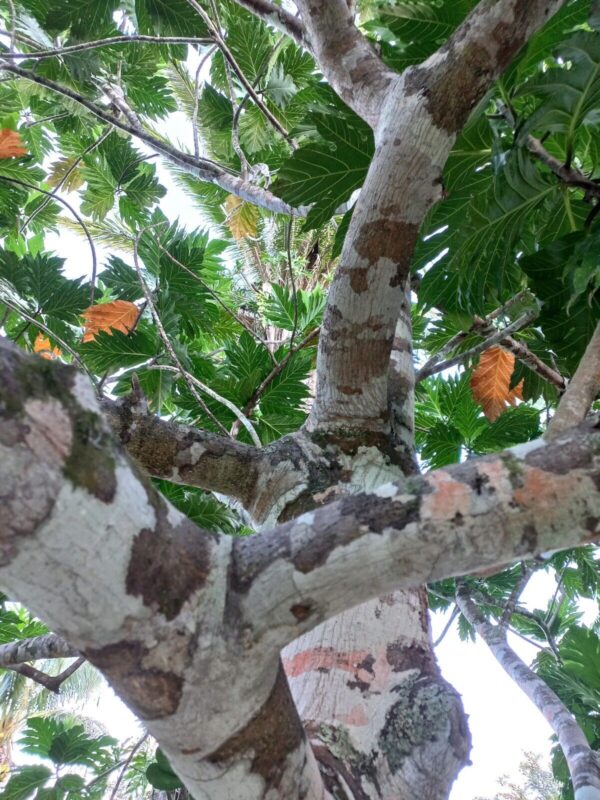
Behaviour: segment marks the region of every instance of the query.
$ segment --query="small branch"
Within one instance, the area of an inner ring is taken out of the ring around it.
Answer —
[[[73,162],[65,173],[60,181],[50,194],[38,208],[33,211],[30,215],[23,223],[19,229],[21,234],[35,218],[56,196],[69,177],[79,165],[85,157],[95,149],[109,136],[112,131],[112,125],[95,141],[86,148]]]
[[[243,413],[248,416],[250,415],[258,403],[264,392],[272,382],[283,370],[293,355],[297,352],[310,344],[320,333],[320,328],[315,328],[300,342],[296,346],[293,350],[289,350],[282,360],[278,363],[269,374],[257,388],[244,408]],[[240,427],[234,424],[231,434],[235,436]]]
[[[161,370],[180,374],[187,383],[191,382],[210,397],[220,403],[233,413],[241,424],[246,428],[255,446],[261,447],[262,444],[252,424],[242,411],[232,402],[220,395],[194,376],[184,370],[182,366],[177,367],[173,367],[166,365],[149,365],[146,369],[155,370]],[[230,435],[219,422],[219,428],[225,430],[226,435]]]
[[[157,44],[161,45],[180,44],[206,45],[212,43],[212,39],[189,37],[166,37],[139,35],[130,35],[126,36],[118,36],[105,38],[49,50],[42,50],[31,53],[3,53],[1,57],[13,60],[38,60],[53,57],[69,55],[75,53],[109,46],[136,43]]]
[[[535,571],[533,567],[523,562],[521,566],[522,573],[508,598],[501,616],[499,623],[500,628],[506,628],[509,624],[516,609],[517,604],[531,577]]]
[[[288,35],[299,45],[310,48],[307,38],[306,31],[300,19],[295,16],[281,7],[276,5],[268,0],[235,0],[236,3],[267,23],[271,24],[282,32]]]
[[[288,349],[292,350],[295,337],[297,332],[298,318],[298,301],[293,269],[292,246],[293,227],[294,223],[293,217],[291,217],[286,230],[286,250],[287,264],[290,282],[292,288],[292,292],[294,307],[294,311],[293,326]]]
[[[50,633],[36,637],[32,637],[0,645],[0,667],[13,666],[37,660],[77,657],[80,655],[78,650],[74,648],[58,635]]]
[[[546,439],[555,439],[570,428],[579,424],[584,420],[600,390],[600,324],[598,324],[575,373],[549,425],[545,435]]]
[[[146,229],[142,229],[136,237],[134,245],[134,264],[143,293],[163,343],[173,363],[177,365],[177,369],[186,383],[192,395],[198,404],[219,430],[227,436],[229,435],[227,431],[224,427],[216,418],[208,408],[198,393],[190,376],[186,371],[176,353],[163,325],[154,303],[151,293],[142,273],[139,261],[139,241]]]
[[[211,288],[203,279],[173,256],[158,240],[155,240],[158,247],[170,260],[195,280],[202,285],[211,296],[223,309],[228,314],[256,340],[260,344],[265,348],[272,362],[276,365],[277,363],[274,356],[266,343],[241,316],[239,316],[223,302],[218,293],[214,292]]]
[[[288,131],[283,126],[267,107],[255,90],[251,82],[247,79],[233,54],[222,37],[218,29],[214,24],[206,12],[196,0],[185,0],[192,7],[205,23],[208,28],[213,40],[218,46],[224,57],[236,74],[241,83],[263,115],[276,131],[282,135],[287,141],[291,141]]]
[[[484,340],[466,351],[445,361],[437,363],[428,362],[417,374],[416,379],[417,383],[432,375],[469,360],[484,351],[495,345],[501,344],[504,339],[511,334],[524,328],[532,323],[537,318],[539,311],[537,309],[528,311],[504,329],[495,331]]]
[[[35,317],[30,315],[18,305],[7,299],[3,292],[0,284],[0,301],[27,320],[29,324],[32,324],[44,332],[48,336],[59,344],[65,351],[69,353],[80,368],[87,374],[99,395],[101,395],[100,387],[96,378],[81,359],[78,353],[58,335]]]
[[[131,455],[151,476],[220,493],[240,500],[244,505],[248,505],[252,498],[261,466],[261,451],[252,446],[148,413],[143,403],[134,393],[114,401],[105,398],[100,405],[115,434]]]
[[[458,615],[460,612],[457,605],[455,605],[448,620],[438,638],[434,641],[433,646],[435,647],[439,646],[451,628]]]
[[[200,61],[196,70],[194,86],[194,107],[192,117],[192,127],[194,147],[194,152],[196,159],[200,159],[200,145],[198,129],[199,98],[200,76],[202,70],[207,61],[214,53],[217,48],[215,44],[214,46],[210,48]]]
[[[148,737],[148,733],[146,733],[133,747],[131,751],[123,765],[122,769],[116,781],[110,796],[110,800],[116,800],[118,790],[126,772],[135,754],[144,743]]]
[[[561,374],[541,360],[540,358],[530,351],[524,343],[516,340],[512,336],[508,336],[499,343],[503,348],[513,353],[514,356],[542,378],[557,388],[559,392],[564,391],[566,385],[565,380]]]
[[[600,765],[597,754],[592,751],[585,735],[570,712],[550,687],[520,659],[507,642],[505,630],[488,622],[471,597],[465,583],[458,583],[457,602],[463,614],[476,629],[500,665],[534,704],[550,724],[559,742],[568,766],[574,789],[574,800],[600,800]]]
[[[18,673],[41,685],[48,690],[58,695],[62,684],[87,660],[83,657],[80,657],[68,667],[63,672],[56,676],[49,675],[28,664],[14,665],[6,665],[5,668]]]
[[[57,200],[69,210],[84,232],[90,248],[92,259],[92,270],[90,282],[90,304],[93,304],[97,269],[97,258],[94,243],[86,224],[76,210],[65,200],[54,193],[40,188],[30,183],[21,180],[0,175],[0,180],[22,186],[45,195],[51,199]]]
[[[228,192],[238,196],[242,199],[275,213],[304,217],[308,212],[308,207],[293,208],[267,190],[240,178],[209,159],[202,158],[198,159],[194,156],[176,149],[166,142],[146,132],[137,129],[119,117],[115,117],[106,109],[102,108],[73,90],[41,76],[30,70],[27,70],[0,59],[0,69],[31,81],[71,100],[85,108],[98,118],[128,133],[149,145],[158,153],[200,180],[216,185]]]
[[[551,155],[544,147],[541,141],[533,136],[529,135],[526,140],[528,149],[567,185],[584,189],[587,195],[593,197],[600,198],[600,184],[593,180],[588,178],[578,170],[564,164],[558,159]]]

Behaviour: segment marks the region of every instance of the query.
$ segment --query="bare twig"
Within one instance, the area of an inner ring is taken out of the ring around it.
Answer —
[[[506,628],[510,622],[512,617],[515,612],[519,599],[531,577],[535,571],[535,568],[525,563],[521,563],[521,574],[509,596],[506,603],[499,622],[500,628]]]
[[[124,763],[121,771],[116,781],[110,796],[110,800],[116,800],[118,790],[126,772],[135,754],[144,743],[148,737],[148,733],[146,733],[133,747],[130,753]]]
[[[581,423],[585,418],[600,390],[600,324],[598,324],[575,373],[567,388],[545,434],[545,439],[555,439],[570,428]]]
[[[38,192],[47,196],[48,198],[56,200],[66,207],[71,213],[81,227],[85,234],[89,244],[92,260],[92,269],[90,281],[90,303],[93,304],[97,269],[97,258],[94,243],[86,224],[78,213],[71,204],[59,196],[28,182],[13,178],[1,175],[0,180],[19,185]]]
[[[439,646],[451,628],[458,615],[460,612],[457,605],[455,605],[448,620],[440,634],[434,642],[433,645],[435,647]]]
[[[161,45],[180,44],[206,45],[211,43],[212,39],[191,37],[168,37],[136,35],[110,37],[49,50],[42,50],[31,53],[3,53],[2,57],[14,60],[37,60],[68,55],[79,52],[110,46],[137,43],[156,44]]]
[[[296,287],[293,268],[292,247],[292,239],[294,220],[291,216],[286,231],[286,248],[287,264],[290,282],[292,288],[292,292],[294,308],[294,314],[293,325],[289,345],[290,352],[292,350],[295,337],[297,332],[298,318],[298,300]]]
[[[0,286],[0,301],[20,315],[26,320],[41,330],[60,345],[65,351],[69,353],[81,369],[86,372],[94,386],[99,396],[101,395],[98,382],[96,378],[81,359],[78,353],[58,335],[43,323],[22,309],[19,305],[14,303],[3,294]]]
[[[87,661],[84,657],[80,657],[57,676],[49,675],[28,664],[8,665],[5,668],[18,673],[34,681],[53,693],[58,694],[63,683],[78,669]]]
[[[223,309],[229,315],[240,325],[260,344],[265,348],[273,364],[277,365],[276,360],[269,347],[267,342],[260,337],[244,319],[227,306],[216,292],[198,275],[172,255],[158,240],[155,240],[158,247],[169,259],[187,274],[199,283]]]
[[[217,44],[223,55],[237,76],[244,88],[249,94],[256,105],[275,130],[279,133],[288,141],[290,141],[289,133],[268,108],[255,90],[252,84],[244,74],[236,59],[207,13],[196,0],[186,0],[187,3],[195,10],[205,23],[215,43]]]
[[[589,196],[600,198],[600,184],[586,176],[578,170],[564,164],[558,159],[551,155],[544,147],[541,141],[530,135],[527,138],[527,145],[530,151],[567,185],[584,189]]]
[[[201,59],[196,70],[194,88],[194,107],[192,117],[192,127],[194,147],[194,152],[196,159],[200,158],[200,148],[198,128],[199,98],[200,75],[203,68],[207,61],[213,54],[217,48],[215,44]]]
[[[429,362],[417,373],[416,380],[417,383],[432,375],[442,371],[472,358],[491,347],[500,343],[509,335],[528,326],[537,317],[539,312],[535,309],[526,312],[513,322],[503,329],[495,331],[484,340],[466,351],[445,361],[434,363]]]
[[[35,218],[56,196],[69,177],[79,165],[82,162],[83,158],[95,149],[109,136],[112,131],[112,125],[95,141],[86,148],[73,162],[49,196],[37,207],[23,223],[19,229],[21,234]]]

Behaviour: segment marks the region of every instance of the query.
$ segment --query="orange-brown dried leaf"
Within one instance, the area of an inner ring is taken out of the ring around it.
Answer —
[[[510,383],[514,371],[515,361],[514,355],[500,347],[491,347],[481,355],[479,363],[472,376],[470,384],[474,399],[482,406],[486,418],[493,422],[510,406],[515,406],[517,399],[523,400],[522,393],[523,381],[511,390]]]
[[[259,216],[259,211],[256,206],[233,195],[228,195],[224,205],[227,216],[226,223],[230,230],[233,237],[238,241],[248,237],[256,238],[257,234],[257,228]]]
[[[85,310],[82,315],[85,320],[83,342],[93,341],[98,333],[102,331],[112,334],[113,329],[123,333],[128,333],[134,326],[138,318],[139,310],[135,304],[125,300],[118,300],[110,302],[92,306]]]
[[[19,133],[10,129],[0,129],[0,159],[4,159],[14,157],[21,157],[27,154],[27,150],[21,140]]]
[[[50,340],[41,333],[38,334],[34,342],[34,352],[38,354],[42,357],[48,360],[54,360],[58,358],[62,355],[61,349],[57,347],[52,347]]]

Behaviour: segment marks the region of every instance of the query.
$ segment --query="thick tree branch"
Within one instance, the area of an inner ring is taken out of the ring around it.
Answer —
[[[290,36],[297,44],[310,48],[310,44],[307,39],[305,30],[301,20],[296,17],[292,14],[269,0],[235,0],[236,3],[267,23],[271,24],[280,31]]]
[[[600,390],[600,323],[596,328],[572,380],[571,380],[555,414],[550,423],[546,435],[546,439],[555,439],[570,428],[584,420]]]
[[[140,465],[152,476],[220,493],[238,499],[245,505],[250,504],[262,464],[261,450],[237,441],[161,418],[149,413],[132,395],[116,401],[102,400],[102,408],[118,438]]]
[[[598,755],[590,747],[587,739],[574,717],[551,688],[521,660],[507,642],[505,630],[500,626],[495,626],[489,623],[469,594],[469,588],[460,583],[457,594],[457,603],[464,615],[475,628],[493,654],[500,665],[534,704],[551,726],[557,738],[567,762],[573,786],[575,800],[600,800],[600,761]]]
[[[388,426],[388,369],[397,318],[418,232],[427,212],[442,195],[442,170],[457,135],[472,109],[535,31],[563,5],[565,0],[482,0],[444,47],[420,66],[411,68],[387,87],[386,98],[376,132],[377,149],[358,200],[330,291],[319,351],[317,394],[308,425],[314,430],[386,430]],[[315,5],[317,11],[330,3],[307,0],[300,6],[307,11]]]
[[[76,657],[80,655],[79,651],[59,636],[52,633],[12,642],[0,646],[0,666],[5,667],[11,665],[16,665],[37,660]]]
[[[250,762],[261,777],[249,798],[262,800],[284,779],[318,785],[318,775],[277,663],[281,646],[338,612],[379,594],[526,558],[538,553],[592,541],[600,535],[600,431],[590,423],[553,443],[539,442],[333,502],[262,535],[239,540],[204,533],[156,494],[113,442],[87,380],[69,366],[26,355],[11,345],[0,345],[0,483],[4,510],[0,522],[0,588],[23,602],[100,669],[155,736],[192,792],[221,799],[231,772]],[[273,463],[284,464],[285,450],[273,453]],[[203,719],[203,726],[190,726],[189,719]]]
[[[162,140],[130,124],[121,117],[113,116],[109,111],[94,103],[68,87],[59,84],[49,79],[0,59],[0,69],[31,81],[71,100],[84,107],[99,119],[124,131],[148,145],[168,160],[200,180],[212,183],[249,202],[276,213],[289,214],[296,216],[306,216],[307,208],[295,209],[267,190],[226,171],[223,167],[208,159],[198,158],[191,154],[178,150]]]
[[[347,0],[297,0],[296,5],[300,11],[306,32],[319,66],[328,81],[338,94],[352,109],[375,129],[390,88],[397,78],[396,74],[383,63],[355,25]]]

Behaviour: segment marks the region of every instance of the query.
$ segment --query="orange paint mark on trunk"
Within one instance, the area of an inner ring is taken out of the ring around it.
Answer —
[[[356,726],[360,727],[369,724],[369,718],[363,705],[355,705],[347,712],[343,714],[336,714],[334,719],[343,724]]]
[[[338,669],[354,673],[362,662],[370,655],[368,650],[360,650],[345,652],[339,652],[331,648],[324,648],[319,647],[296,653],[292,659],[284,659],[283,664],[287,677],[296,677],[312,670],[323,670]]]

